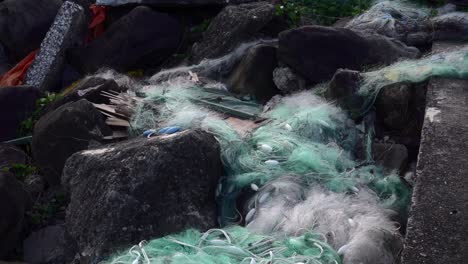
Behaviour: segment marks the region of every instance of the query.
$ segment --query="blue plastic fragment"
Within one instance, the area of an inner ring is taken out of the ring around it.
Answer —
[[[157,130],[151,129],[144,131],[143,134],[144,136],[149,138],[150,136],[157,132],[155,131]]]
[[[159,135],[166,134],[173,134],[180,131],[182,129],[179,127],[176,126],[172,127],[166,127],[159,130],[158,133]]]
[[[179,127],[169,127],[167,131],[166,130],[166,134],[173,134],[180,131],[182,129]]]

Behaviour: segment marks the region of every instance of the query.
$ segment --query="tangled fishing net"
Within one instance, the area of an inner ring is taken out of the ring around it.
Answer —
[[[340,109],[308,91],[281,98],[264,107],[252,101],[234,97],[220,85],[215,83],[195,84],[178,71],[171,70],[153,77],[139,92],[145,94],[145,98],[136,111],[131,123],[135,135],[140,135],[143,130],[174,126],[184,129],[200,128],[214,135],[219,142],[226,175],[222,179],[217,189],[217,199],[220,208],[219,221],[226,228],[209,230],[205,234],[191,229],[177,235],[156,239],[114,257],[107,263],[342,263],[393,263],[397,258],[402,239],[392,219],[395,211],[405,211],[409,203],[410,191],[397,174],[385,174],[383,169],[372,161],[369,150],[373,140],[372,128],[361,124],[357,125]],[[400,62],[373,72],[363,73],[363,80],[359,94],[371,101],[383,87],[398,83],[417,83],[434,76],[456,78],[468,78],[467,49],[428,56],[420,60]],[[260,121],[247,133],[240,133],[227,116]],[[246,193],[253,193],[246,204],[241,204],[239,197]]]
[[[312,233],[306,233],[301,236],[286,238],[254,234],[244,227],[233,226],[222,229],[212,229],[204,233],[194,230],[188,230],[180,234],[152,240],[148,243],[143,242],[132,248],[127,252],[109,262],[113,264],[125,263],[188,263],[219,264],[242,263],[250,264],[271,263],[340,263],[337,253],[329,246],[323,240],[320,236]]]
[[[401,83],[420,83],[425,81],[432,77],[437,77],[459,79],[468,79],[468,47],[465,48],[433,54],[418,60],[410,60],[402,61],[375,71],[362,73],[363,80],[358,93],[365,99],[363,110],[371,107],[382,88]]]

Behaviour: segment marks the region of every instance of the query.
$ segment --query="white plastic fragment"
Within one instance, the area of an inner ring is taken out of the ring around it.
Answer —
[[[258,191],[259,189],[259,188],[256,184],[252,183],[251,185],[251,189],[254,191]]]
[[[271,165],[274,166],[279,165],[279,162],[276,160],[269,160],[265,161],[266,166],[267,165]]]
[[[253,218],[256,212],[256,209],[254,208],[250,210],[247,214],[245,220],[246,223],[249,223]]]
[[[340,255],[344,255],[349,246],[350,245],[346,244],[341,247],[339,249],[337,253]]]
[[[267,154],[272,152],[273,150],[274,149],[270,146],[266,144],[261,144],[258,146],[259,150],[260,150],[265,153],[267,153]]]

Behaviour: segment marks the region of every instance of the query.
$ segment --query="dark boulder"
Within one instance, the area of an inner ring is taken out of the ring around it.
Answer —
[[[277,88],[284,94],[286,94],[306,89],[306,81],[300,76],[294,72],[291,68],[287,67],[276,67],[273,72],[273,80]]]
[[[24,187],[25,189],[29,194],[32,199],[36,201],[43,193],[46,188],[46,183],[43,177],[37,174],[32,174],[27,176],[24,180]]]
[[[345,27],[357,31],[370,34],[378,34],[397,39],[408,44],[410,42],[414,42],[415,36],[423,30],[425,22],[429,19],[429,15],[427,11],[417,6],[395,1],[384,1],[376,4],[367,11],[348,22]],[[423,39],[427,37],[426,33]]]
[[[217,225],[217,212],[215,199],[215,191],[219,178],[223,173],[219,144],[211,134],[196,130],[187,130],[176,134],[150,138],[140,138],[107,146],[103,148],[84,151],[75,154],[67,160],[62,179],[63,184],[70,194],[70,203],[67,210],[66,219],[67,230],[78,244],[79,252],[83,252],[93,260],[98,260],[119,249],[144,240],[179,232],[190,227],[205,230]]]
[[[102,95],[102,92],[116,91],[117,92],[123,92],[127,89],[124,87],[120,87],[114,80],[110,79],[106,79],[98,77],[90,77],[82,80],[76,85],[71,87],[70,90],[66,90],[62,93],[62,97],[48,105],[46,111],[47,112],[51,111],[69,102],[75,102],[79,100],[84,99],[92,103],[99,104],[109,104],[110,102],[109,98]]]
[[[266,2],[256,2],[254,3],[244,4],[236,6],[227,6],[212,20],[208,28],[203,35],[203,39],[199,42],[194,44],[192,48],[192,58],[194,62],[200,62],[202,59],[219,57],[231,51],[243,42],[254,39],[255,35],[273,19],[274,13],[274,6]]]
[[[231,74],[227,82],[227,84],[231,91],[235,93],[246,95],[246,94],[254,96],[257,100],[265,102],[275,95],[279,93],[279,91],[276,87],[273,81],[273,71],[277,66],[276,53],[277,47],[266,45],[258,45],[250,49]]]
[[[48,226],[32,233],[23,241],[23,250],[24,260],[28,263],[39,263],[52,264],[71,263],[66,259],[71,255],[68,251],[70,246],[67,241],[65,227],[62,225],[51,225],[53,226]]]
[[[48,184],[55,185],[60,183],[60,178],[66,159],[76,152],[82,150],[86,149],[91,145],[102,141],[102,137],[111,134],[110,128],[105,123],[101,113],[87,100],[83,99],[76,102],[64,104],[57,109],[42,116],[36,124],[34,128],[34,134],[32,144],[32,150],[34,158]]]
[[[26,164],[28,160],[28,158],[26,154],[21,150],[13,145],[8,144],[0,143],[0,170],[2,170],[9,167],[14,164]]]
[[[191,7],[198,6],[213,5],[220,6],[230,4],[237,4],[253,2],[258,0],[188,0],[190,1],[184,0],[97,0],[96,3],[100,5],[117,6],[131,4],[141,4],[153,6],[158,7]]]
[[[382,88],[375,102],[376,112],[378,117],[383,123],[387,128],[397,130],[402,129],[406,126],[408,121],[411,116],[410,110],[410,102],[412,98],[413,94],[412,89],[415,88],[410,85],[406,84],[397,84]]]
[[[372,152],[373,158],[376,162],[378,164],[384,167],[387,171],[402,174],[408,165],[408,152],[407,148],[403,145],[399,144],[383,143],[374,143],[372,147]]]
[[[83,73],[89,73],[94,72],[103,67],[109,67],[121,71],[126,71],[136,69],[141,69],[158,65],[174,52],[177,50],[182,36],[182,29],[178,21],[166,14],[154,11],[147,7],[142,6],[138,6],[129,13],[118,20],[109,27],[104,34],[99,37],[85,47],[75,48],[70,49],[69,54],[70,64],[79,70]]]
[[[330,82],[325,94],[326,98],[331,101],[335,101],[337,105],[341,107],[341,108],[350,112],[352,116],[358,116],[363,107],[364,99],[357,93],[360,87],[360,83],[362,79],[360,72],[351,70],[343,69],[338,69]]]
[[[317,26],[307,26],[302,28],[293,29],[283,32],[279,36],[279,40],[278,59],[299,73],[311,82],[315,84],[329,80],[338,68],[345,68],[353,70],[361,70],[367,67],[390,64],[402,58],[416,58],[420,55],[418,49],[405,46],[402,42],[379,35],[367,35],[359,34],[348,29]]]
[[[62,0],[6,0],[0,3],[0,41],[6,48],[10,57],[10,61],[14,63],[24,58],[30,52],[38,48],[55,17],[58,10],[62,4]]]
[[[31,202],[29,196],[23,188],[21,183],[16,179],[14,175],[0,171],[0,213],[1,211],[0,220],[0,259],[7,256],[18,244],[23,226],[24,220],[24,214],[29,207]]]
[[[30,116],[32,112],[34,112],[36,108],[36,102],[41,96],[39,89],[29,86],[17,86],[13,87],[4,87],[0,88],[0,121],[1,125],[0,134],[0,141],[4,141],[13,139],[19,136],[19,132],[22,122]]]
[[[454,12],[439,16],[438,16],[430,20],[430,23],[427,24],[427,31],[431,30],[432,36],[434,40],[443,41],[448,41],[452,40],[455,41],[468,40],[468,13],[464,12]]]

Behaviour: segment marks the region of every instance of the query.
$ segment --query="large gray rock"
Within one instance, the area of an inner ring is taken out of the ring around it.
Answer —
[[[179,46],[182,36],[182,29],[180,23],[174,18],[164,13],[154,11],[150,8],[145,6],[138,6],[116,21],[99,37],[84,47],[70,49],[69,56],[70,64],[83,73],[93,73],[103,67],[107,67],[121,71],[126,71],[151,67],[156,67],[173,53]]]
[[[266,2],[256,2],[254,3],[244,4],[236,6],[227,6],[212,20],[208,28],[203,35],[203,39],[199,42],[194,44],[192,48],[192,58],[196,63],[206,58],[213,58],[221,56],[227,53],[244,41],[249,40],[254,38],[256,33],[262,29],[267,23],[271,21],[274,15],[274,6]]]
[[[21,183],[17,180],[14,175],[0,171],[0,250],[0,259],[6,256],[16,247],[19,240],[24,221],[24,214],[30,205],[31,202],[29,196],[23,188]]]
[[[201,131],[188,130],[172,135],[137,139],[77,153],[67,160],[62,179],[63,184],[69,192],[71,200],[67,210],[66,221],[67,230],[76,241],[81,253],[93,260],[114,252],[121,247],[126,247],[144,240],[182,231],[190,227],[203,230],[217,226],[217,212],[215,198],[215,191],[219,178],[223,173],[219,145],[213,136]]]
[[[91,103],[84,99],[79,101],[63,105],[57,109],[42,116],[36,124],[34,128],[34,134],[32,144],[32,150],[35,161],[43,173],[42,174],[50,185],[55,185],[60,183],[60,178],[65,161],[75,152],[86,149],[91,145],[102,141],[102,137],[111,134],[111,130],[105,123],[102,115]]]
[[[420,54],[416,48],[408,47],[401,42],[379,35],[367,35],[359,34],[348,29],[317,26],[307,26],[302,28],[293,29],[282,32],[279,36],[279,40],[278,59],[299,73],[311,82],[315,84],[329,80],[338,68],[345,68],[353,70],[361,70],[367,67],[390,64],[402,58],[417,58]]]
[[[65,60],[65,53],[68,48],[81,45],[85,36],[86,28],[86,22],[84,10],[80,5],[67,1],[61,7],[52,25],[42,43],[39,51],[27,72],[25,79],[25,84],[37,87],[44,91],[56,91],[61,89],[60,85],[61,83]]]
[[[36,87],[26,86],[16,86],[12,87],[4,87],[0,88],[0,121],[1,125],[0,134],[0,141],[7,141],[19,137],[21,125],[22,122],[29,117],[36,110],[36,102],[41,96],[41,92]]]
[[[328,88],[325,93],[326,98],[331,101],[335,101],[337,105],[341,107],[341,108],[350,112],[351,116],[357,116],[361,112],[364,101],[364,98],[358,94],[358,93],[362,79],[360,72],[351,70],[343,69],[338,69],[329,84]]]
[[[427,26],[428,30],[432,30],[434,40],[443,41],[451,40],[455,41],[459,41],[468,39],[468,13],[464,12],[453,12],[433,18]]]
[[[116,6],[130,4],[142,4],[159,7],[188,7],[192,6],[213,5],[220,5],[237,4],[253,2],[258,0],[98,0],[95,2],[99,5]]]
[[[411,110],[410,105],[413,95],[412,91],[414,87],[408,84],[397,84],[389,86],[382,88],[382,89],[376,99],[375,103],[377,116],[384,123],[387,128],[396,130],[404,128],[405,125],[407,125],[408,120],[411,116]]]
[[[277,67],[276,53],[277,47],[266,45],[258,45],[250,49],[231,74],[227,82],[227,84],[231,91],[240,94],[247,94],[252,95],[256,99],[264,102],[270,99],[279,92],[273,81],[273,70]]]
[[[0,2],[0,41],[6,48],[12,64],[24,58],[30,52],[38,48],[45,35],[53,21],[56,14],[62,3],[62,0],[5,0]]]

